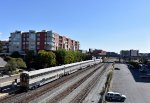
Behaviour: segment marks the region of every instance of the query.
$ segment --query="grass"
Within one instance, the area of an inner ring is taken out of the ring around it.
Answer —
[[[110,87],[111,79],[112,81],[113,71],[110,71],[107,76],[107,81],[106,79],[105,87],[107,90],[108,91]]]

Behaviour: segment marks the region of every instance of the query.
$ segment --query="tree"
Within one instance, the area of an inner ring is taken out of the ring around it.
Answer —
[[[27,67],[25,63],[22,58],[17,58],[15,59],[16,61],[18,70],[19,69],[26,69]]]
[[[52,52],[48,52],[47,54],[48,58],[48,62],[47,60],[48,66],[55,66],[56,64],[56,57],[55,53]]]
[[[12,53],[11,56],[11,57],[16,58],[20,58],[21,56],[18,51],[16,51]]]
[[[92,59],[92,55],[90,54],[85,54],[87,55],[82,55],[83,57],[81,58],[84,58],[86,60],[91,60]]]
[[[1,40],[0,42],[0,53],[1,53],[3,49]]]
[[[74,62],[79,62],[81,57],[80,56],[80,52],[76,51],[73,52],[74,58]]]
[[[8,62],[8,61],[12,59],[12,58],[13,57],[7,56],[3,59]]]
[[[35,53],[33,50],[29,50],[31,51],[28,51],[26,55],[26,58],[29,62],[31,60],[32,61],[34,59]]]
[[[15,71],[17,70],[17,64],[15,60],[16,59],[13,59],[9,60],[5,67],[7,69],[9,69],[7,70],[11,72],[11,74]]]
[[[27,68],[25,63],[22,58],[13,58],[9,57],[9,59],[5,67],[5,68],[13,74],[15,72],[19,69],[26,69]]]
[[[75,60],[75,56],[73,51],[67,51],[66,56],[64,58],[64,63],[66,64],[73,63]]]
[[[62,64],[60,65],[65,64],[64,60],[65,62],[65,57],[67,54],[66,50],[64,49],[60,49],[58,50],[57,50],[55,54],[56,54],[56,57],[57,65],[59,65]]]
[[[42,50],[38,52],[38,55],[36,60],[38,64],[39,66],[40,64],[40,68],[44,68],[49,67],[56,65],[56,56],[53,52],[49,52]]]
[[[74,54],[75,58],[75,62],[78,62],[86,60],[86,54],[82,53],[78,51],[74,51],[75,56]]]
[[[35,52],[32,50],[31,50],[27,52],[25,59],[26,63],[28,68],[34,68],[35,64],[34,66],[35,62]]]
[[[45,51],[44,50],[40,50],[38,53],[37,57],[36,58],[36,65],[37,63],[36,68],[40,69],[45,67],[45,59],[44,61],[45,58],[44,53],[45,55]]]
[[[89,60],[89,59],[87,54],[82,54],[82,60]]]
[[[89,55],[82,53],[78,51],[73,51],[69,50],[71,51],[67,51],[64,49],[60,49],[55,52],[56,56],[57,65],[64,64],[73,63],[74,62],[78,62],[91,59],[91,55]]]
[[[140,62],[144,64],[147,64],[148,63],[148,59],[144,57],[141,57],[139,61]]]

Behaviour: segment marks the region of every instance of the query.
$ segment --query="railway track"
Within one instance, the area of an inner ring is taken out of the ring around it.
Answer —
[[[85,85],[87,86],[81,91],[80,90],[80,94],[79,92],[78,95],[69,103],[82,103],[83,101],[92,89],[98,82],[101,76],[106,72],[107,68],[109,65],[108,63],[107,65],[105,65],[101,72],[96,75],[88,84],[89,85]]]
[[[57,103],[67,96],[69,94],[75,89],[78,87],[92,75],[96,72],[98,72],[96,71],[102,67],[102,66],[99,67],[95,69],[95,70],[91,72],[81,79],[69,87],[64,91],[53,98],[46,103]],[[104,66],[102,70],[101,69],[101,75],[100,74],[97,75],[96,75],[83,91],[80,92],[82,93],[78,93],[80,94],[76,96],[71,102],[72,103],[81,103],[82,99],[83,101],[84,99],[89,92],[92,88],[97,82],[99,78],[102,74],[103,74],[107,67],[107,66],[108,65]],[[100,75],[99,77],[98,75]]]
[[[0,100],[1,103],[27,103],[32,100],[34,100],[34,99],[39,97],[40,96],[53,89],[61,85],[72,78],[75,78],[73,77],[77,76],[82,73],[88,70],[90,70],[88,69],[93,67],[88,67],[87,69],[83,69],[76,72],[72,74],[61,78],[57,80],[47,84],[43,86],[38,88],[35,90],[34,90],[27,92],[19,93],[21,94],[12,95],[8,97],[1,99]],[[99,65],[95,66],[96,67],[102,66],[104,64]]]

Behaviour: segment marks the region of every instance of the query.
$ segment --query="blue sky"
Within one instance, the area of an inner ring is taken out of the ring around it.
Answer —
[[[89,50],[87,48],[93,48],[102,49],[108,51],[113,51],[118,52],[123,49],[137,49],[141,52],[150,52],[150,5],[150,0],[1,0],[0,5],[0,40],[6,40],[10,36],[10,32],[14,32],[16,30],[26,31],[34,29],[35,30],[40,31],[44,29],[51,30],[76,40],[80,41],[80,45],[81,49]]]

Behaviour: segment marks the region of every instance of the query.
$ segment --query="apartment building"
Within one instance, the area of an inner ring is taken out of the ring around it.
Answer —
[[[122,50],[120,51],[120,55],[123,57],[135,57],[139,55],[139,50],[135,50],[131,49],[132,50]]]
[[[139,56],[139,50],[135,50],[131,49],[130,52],[130,56],[134,57]]]
[[[64,36],[60,36],[59,34],[55,33],[54,34],[54,40],[55,38],[54,42],[55,40],[54,49],[57,50],[63,48],[67,50],[71,50],[76,51],[74,50],[79,50],[79,44],[80,46],[79,41],[76,41],[69,38],[67,38]]]
[[[52,31],[45,31],[47,30],[37,31],[37,32],[34,30],[30,30],[27,32],[16,31],[12,33],[11,34],[9,40],[9,49],[10,53],[16,51],[17,51],[21,53],[25,53],[31,50],[32,50],[36,52],[40,50],[46,50],[48,51],[62,49],[71,50],[76,51],[74,50],[79,50],[79,41],[76,41],[71,39],[64,36],[60,36],[59,34]]]
[[[130,51],[128,50],[121,50],[120,53],[121,56],[124,57],[130,57]]]
[[[21,31],[16,31],[12,33],[11,32],[9,39],[9,52],[11,53],[15,51],[21,52],[22,50],[22,35]]]
[[[2,48],[1,53],[8,53],[9,51],[9,42],[7,41],[0,41],[2,45]]]
[[[33,30],[29,30],[29,32],[23,32],[22,34],[21,41],[22,39],[21,45],[22,43],[21,47],[22,45],[22,51],[28,52],[26,51],[31,50],[36,51],[36,32]]]

